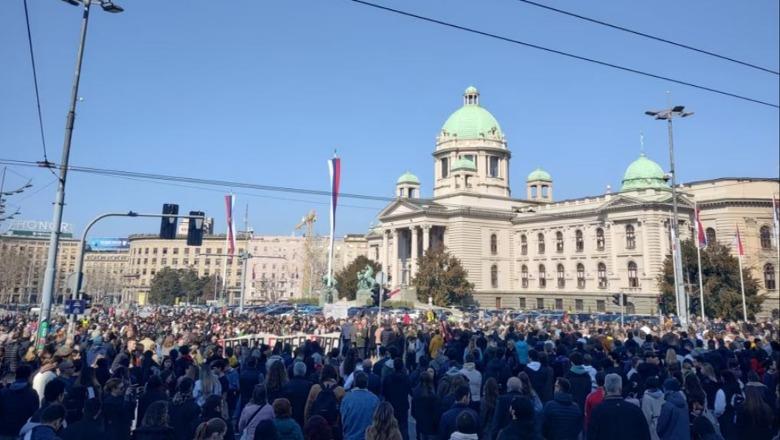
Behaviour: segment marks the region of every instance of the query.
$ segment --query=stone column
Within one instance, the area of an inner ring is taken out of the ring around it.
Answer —
[[[392,270],[393,286],[398,286],[400,283],[400,275],[399,246],[399,234],[397,229],[392,229],[392,239],[391,260]]]
[[[382,266],[382,271],[384,271],[386,278],[388,274],[388,264],[389,260],[388,257],[389,247],[388,234],[389,230],[383,230],[382,232],[383,240],[382,245],[382,249],[380,252],[380,262]]]
[[[417,244],[418,236],[418,228],[415,226],[411,226],[411,259],[410,280],[415,276],[416,272],[418,256],[418,248]]]
[[[424,253],[429,249],[430,243],[430,232],[431,226],[429,225],[424,225],[423,228],[423,253]]]

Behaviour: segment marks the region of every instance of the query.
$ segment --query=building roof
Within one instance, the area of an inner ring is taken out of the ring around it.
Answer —
[[[407,171],[399,177],[397,181],[397,184],[409,183],[419,185],[420,183],[419,178],[415,175]]]
[[[527,177],[527,182],[536,181],[543,181],[552,182],[552,178],[550,174],[546,171],[541,168],[537,167],[535,170],[530,173]]]
[[[646,157],[643,152],[639,158],[630,164],[626,170],[623,178],[621,191],[627,191],[652,188],[669,188],[664,172],[660,165]]]
[[[476,172],[477,171],[476,166],[473,161],[465,157],[460,158],[454,161],[452,167],[452,171],[458,171],[460,170]]]
[[[499,124],[492,114],[487,110],[479,105],[478,101],[476,100],[471,103],[464,102],[463,106],[450,115],[442,127],[442,131],[445,135],[457,137],[459,139],[481,139],[488,136],[497,137],[503,137]],[[464,96],[469,95],[473,95],[478,96],[478,90],[472,86],[464,91]]]

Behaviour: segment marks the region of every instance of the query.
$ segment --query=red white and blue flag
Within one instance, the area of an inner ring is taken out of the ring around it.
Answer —
[[[328,265],[328,287],[330,287],[332,283],[332,276],[334,244],[336,218],[336,214],[340,183],[341,168],[340,159],[334,155],[334,157],[328,161],[328,165],[331,184],[331,195],[330,218],[330,241]]]
[[[227,228],[226,237],[227,253],[232,256],[235,252],[236,244],[235,229],[233,219],[233,210],[235,201],[235,197],[232,193],[225,196],[226,216]]]
[[[708,244],[707,237],[705,231],[701,222],[700,213],[700,209],[696,208],[695,213],[695,218],[697,234],[697,240],[699,248],[705,248]]]
[[[735,244],[737,249],[736,249],[739,256],[741,257],[745,255],[744,251],[743,242],[742,244],[739,228],[737,225],[736,229]]]

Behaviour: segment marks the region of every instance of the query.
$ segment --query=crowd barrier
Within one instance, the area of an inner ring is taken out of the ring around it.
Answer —
[[[305,344],[306,340],[313,341],[318,341],[320,345],[326,352],[334,348],[339,348],[340,333],[316,334],[308,334],[300,333],[292,335],[281,336],[268,333],[257,333],[259,334],[245,335],[233,338],[227,338],[222,340],[222,345],[226,347],[232,347],[241,345],[246,342],[249,347],[253,347],[265,344],[269,346],[273,346],[278,342],[285,344],[289,344],[294,349]]]

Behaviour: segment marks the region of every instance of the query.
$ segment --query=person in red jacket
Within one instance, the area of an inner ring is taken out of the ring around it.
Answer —
[[[599,405],[603,401],[605,393],[604,391],[605,373],[600,371],[596,375],[596,380],[597,388],[586,396],[584,411],[584,428],[587,433],[588,423],[595,407]]]

